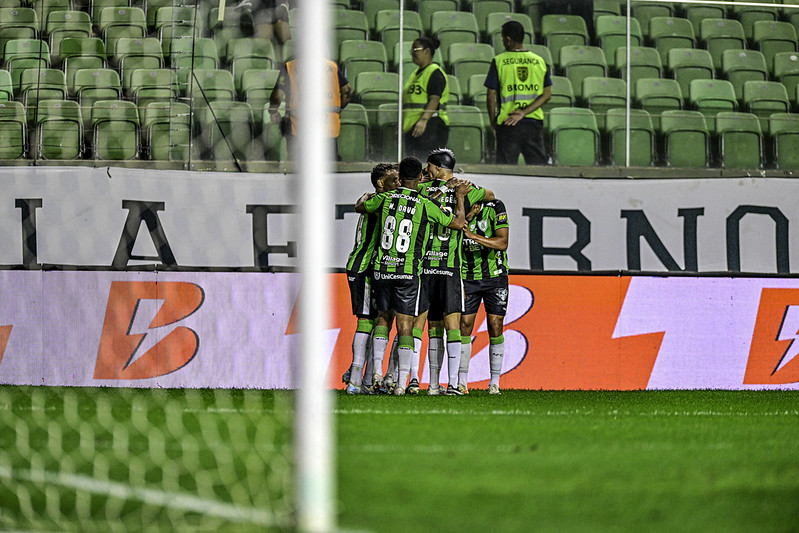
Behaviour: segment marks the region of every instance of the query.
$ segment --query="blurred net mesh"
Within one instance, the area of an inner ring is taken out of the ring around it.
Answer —
[[[291,401],[285,394],[251,390],[194,390],[22,387],[0,387],[0,530],[110,531],[230,531],[283,530],[292,528],[292,461],[290,437]]]

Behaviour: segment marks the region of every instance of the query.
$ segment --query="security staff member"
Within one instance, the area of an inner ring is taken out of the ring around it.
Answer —
[[[524,155],[526,164],[546,165],[548,158],[544,144],[543,127],[544,114],[541,108],[551,97],[551,81],[549,69],[541,57],[523,48],[524,30],[522,24],[516,21],[508,21],[502,27],[502,38],[505,51],[492,60],[484,85],[487,89],[487,104],[489,120],[496,137],[496,163],[501,164],[516,164],[520,153]]]
[[[403,138],[406,148],[405,153],[424,160],[432,149],[447,146],[449,121],[446,111],[449,95],[447,76],[439,65],[433,62],[433,56],[439,45],[438,40],[425,37],[413,40],[411,53],[413,61],[417,68],[403,88]]]

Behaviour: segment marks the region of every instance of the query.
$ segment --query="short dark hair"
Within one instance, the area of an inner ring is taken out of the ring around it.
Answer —
[[[512,20],[503,24],[501,31],[502,36],[505,36],[517,43],[524,43],[525,33],[524,28],[521,23],[517,21]]]
[[[401,161],[399,167],[399,176],[402,181],[412,181],[418,179],[421,173],[423,166],[421,161],[415,157],[409,156]]]
[[[423,48],[430,49],[432,54],[439,48],[441,43],[438,39],[434,37],[420,36],[416,40]]]
[[[453,170],[456,163],[456,159],[454,153],[449,148],[436,148],[430,152],[427,158],[427,162],[446,169]]]
[[[372,168],[371,175],[371,182],[374,188],[377,188],[377,181],[396,168],[396,164],[386,163],[379,163]]]

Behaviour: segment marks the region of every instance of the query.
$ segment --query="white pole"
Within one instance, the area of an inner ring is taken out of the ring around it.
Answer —
[[[399,79],[398,86],[398,133],[397,156],[397,161],[402,160],[403,128],[402,130],[403,123],[402,118],[404,75],[404,1],[400,0],[400,10],[399,49],[400,55],[398,63],[398,73]]]
[[[631,93],[631,43],[631,2],[627,2],[626,32],[626,59],[627,63],[626,76],[626,130],[625,155],[625,166],[630,167],[630,117],[631,101],[630,97]]]
[[[327,369],[326,346],[324,332],[328,327],[329,293],[327,268],[330,263],[330,225],[318,223],[318,217],[332,210],[331,192],[332,144],[327,135],[325,118],[329,110],[328,92],[330,87],[327,59],[331,40],[328,1],[301,0],[298,11],[297,40],[298,87],[301,97],[298,107],[298,140],[293,155],[299,180],[301,215],[301,231],[298,244],[301,286],[299,299],[301,348],[296,416],[296,442],[297,510],[298,530],[306,532],[332,531],[335,526],[334,508],[333,449],[331,406],[331,395],[326,378]]]

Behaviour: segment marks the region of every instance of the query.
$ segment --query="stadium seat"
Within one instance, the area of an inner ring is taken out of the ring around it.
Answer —
[[[211,101],[210,105],[195,109],[196,117],[195,124],[199,129],[196,146],[200,159],[219,161],[242,160],[248,160],[252,158],[253,138],[252,108],[246,102],[222,101]]]
[[[580,98],[582,91],[582,80],[588,77],[603,77],[607,75],[607,68],[604,53],[601,48],[588,46],[565,46],[560,49],[560,63],[562,72],[571,82],[576,97]]]
[[[354,83],[354,95],[358,102],[364,106],[366,110],[370,124],[373,128],[377,126],[377,110],[379,105],[385,103],[396,103],[400,94],[398,73],[390,72],[364,72],[359,74]]]
[[[339,45],[344,41],[349,40],[367,40],[369,37],[369,26],[367,22],[367,17],[363,11],[343,9],[331,12],[330,16],[333,29],[334,41],[333,40],[334,49],[338,49]]]
[[[27,122],[23,105],[21,103],[12,101],[0,102],[0,160],[7,160],[25,158],[27,149]]]
[[[662,57],[666,58],[671,49],[695,48],[696,40],[692,24],[688,19],[671,17],[655,17],[650,20],[649,38],[655,48],[657,48]]]
[[[553,108],[548,115],[547,126],[552,146],[551,153],[554,164],[568,166],[592,166],[597,164],[599,160],[599,133],[594,114],[591,110],[582,108],[561,108]]]
[[[369,28],[376,28],[377,22],[377,15],[380,11],[389,10],[394,10],[398,11],[400,8],[400,0],[362,0],[361,7],[367,18],[367,23]],[[450,8],[451,4],[448,4],[446,9]]]
[[[194,75],[189,86],[187,95],[201,104],[219,100],[227,101],[231,101],[235,100],[235,87],[232,75],[229,70],[221,69],[201,69],[194,71]]]
[[[551,85],[552,96],[548,102],[542,106],[545,116],[554,108],[563,107],[572,107],[576,105],[576,100],[573,87],[571,81],[566,76],[555,76],[551,76],[552,86]]]
[[[89,13],[82,11],[68,10],[52,11],[47,16],[45,31],[54,63],[60,62],[60,46],[63,39],[67,37],[92,37],[92,25]]]
[[[617,78],[599,77],[588,77],[582,80],[582,99],[585,105],[594,112],[597,122],[598,127],[601,131],[605,126],[605,116],[609,109],[624,107],[626,106],[626,85],[625,81]]]
[[[749,81],[744,83],[743,95],[744,109],[749,112],[755,115],[759,118],[762,132],[770,132],[769,119],[772,113],[787,113],[790,109],[790,104],[788,94],[784,86],[780,82],[768,81]]]
[[[630,109],[630,166],[651,166],[655,164],[656,157],[655,142],[655,132],[650,115],[647,111],[638,109]],[[626,148],[627,136],[627,110],[622,108],[608,110],[604,128],[608,141],[608,163],[615,166],[627,166]]]
[[[40,36],[46,33],[46,29],[47,19],[49,15],[57,11],[66,11],[74,9],[70,0],[34,0],[27,2],[19,2],[18,7],[30,7],[36,12],[39,25],[38,29]],[[13,7],[14,0],[3,2],[3,7]],[[87,11],[82,10],[87,16],[90,21],[90,16]],[[79,10],[77,3],[76,4],[76,10]]]
[[[652,118],[653,126],[657,129],[660,124],[660,114],[664,111],[671,109],[678,110],[683,108],[683,96],[679,84],[676,80],[668,79],[645,78],[637,80],[636,85],[635,99],[637,106],[649,112]]]
[[[107,64],[107,57],[105,45],[101,39],[92,37],[88,38],[67,37],[62,40],[60,53],[61,57],[61,66],[65,73],[68,86],[73,83],[74,75],[79,69],[90,68],[94,69],[101,68],[105,68]]]
[[[458,78],[451,74],[447,74],[447,81],[450,94],[450,99],[449,101],[451,104],[458,105],[464,104],[464,93],[463,95],[461,84]],[[468,83],[468,80],[465,82]]]
[[[760,123],[756,116],[748,113],[726,112],[716,114],[716,128],[719,144],[720,163],[723,168],[757,169],[762,167],[763,151]]]
[[[134,103],[122,100],[101,100],[94,103],[91,112],[92,144],[91,149],[93,158],[99,160],[129,160],[138,158],[140,145],[138,136],[139,124],[138,112]]]
[[[632,2],[632,16],[639,21],[643,34],[644,38],[650,38],[650,21],[656,17],[674,17],[674,5],[666,2]]]
[[[130,0],[91,0],[89,9],[88,10],[94,23],[97,24],[101,15],[102,10],[108,7],[117,7],[121,8],[130,6]]]
[[[263,122],[263,116],[264,106],[268,104],[270,95],[276,83],[280,71],[276,69],[268,69],[264,70],[254,69],[243,72],[239,89],[240,99],[250,104],[253,111],[253,121],[256,128],[256,133],[260,135],[260,127]]]
[[[663,71],[661,56],[655,48],[635,46],[630,48],[630,60],[631,66],[629,75],[630,79],[629,83],[632,97],[636,95],[637,85],[638,80],[662,77]],[[627,80],[627,47],[619,47],[616,51],[616,59],[615,63],[621,78]]]
[[[22,71],[20,78],[20,85],[18,93],[18,97],[22,102],[27,110],[28,118],[32,120],[36,112],[36,105],[39,100],[63,100],[67,99],[67,88],[63,71],[58,69],[44,68],[30,68]]]
[[[726,17],[726,6],[721,5],[703,4],[683,4],[682,9],[684,17],[690,20],[693,26],[695,35],[700,35],[701,21],[705,19],[722,19]]]
[[[11,73],[13,85],[15,89],[19,90],[20,76],[22,71],[28,68],[50,68],[50,60],[49,47],[47,43],[38,39],[13,39],[6,42],[3,55],[3,62],[5,69]]]
[[[6,70],[0,69],[0,102],[7,101],[14,101],[14,90],[10,72]]]
[[[204,35],[204,30],[202,24],[199,20],[200,16],[192,6],[172,6],[159,8],[157,18],[155,34],[161,43],[164,58],[170,57],[173,43],[177,40],[198,38]]]
[[[486,149],[484,113],[476,106],[465,106],[453,105],[448,107],[447,112],[450,121],[448,146],[457,154],[458,162],[462,164],[482,163]]]
[[[768,79],[768,69],[765,58],[762,53],[756,50],[728,50],[723,53],[722,58],[722,70],[726,78],[732,83],[735,90],[736,98],[741,102],[743,98],[743,86],[746,81],[764,81]]]
[[[688,48],[675,48],[668,51],[667,64],[672,78],[678,81],[683,95],[689,95],[690,91],[690,82],[695,79],[713,79],[715,72],[711,55],[707,50]]]
[[[456,0],[420,0],[417,7],[423,26],[424,34],[429,35],[434,35],[432,31],[432,18],[435,13],[440,12],[448,12],[457,11],[459,8],[459,2]]]
[[[190,124],[191,118],[189,105],[181,102],[151,102],[145,109],[142,125],[142,143],[146,151],[147,158],[151,160],[188,161],[189,157],[190,135]]]
[[[799,83],[799,54],[787,52],[781,52],[774,55],[773,75],[773,79],[782,83],[790,95],[795,94]]]
[[[774,56],[778,53],[783,52],[797,52],[797,33],[794,26],[787,22],[767,21],[758,21],[754,23],[753,34],[753,40],[758,50],[762,51],[768,65],[772,65]]]
[[[179,96],[179,92],[176,73],[170,69],[138,69],[132,72],[124,88],[128,97],[135,102],[140,114],[140,122],[144,119],[143,115],[146,108],[151,102],[168,101],[173,100]]]
[[[258,145],[263,147],[264,157],[267,160],[285,161],[288,157],[287,143],[286,139],[281,132],[279,122],[273,122],[268,112],[266,106],[262,113],[263,121],[261,127],[261,134]],[[279,110],[281,114],[285,114],[285,103],[281,103]]]
[[[445,62],[448,60],[448,53],[450,45],[454,43],[478,43],[480,38],[480,31],[478,27],[476,18],[473,13],[458,11],[444,11],[433,13],[431,20],[431,34],[435,36],[441,43],[440,49],[442,53],[442,57]]]
[[[87,123],[83,125],[88,127],[88,121],[91,116],[91,109],[94,103],[99,100],[111,100],[120,99],[122,95],[122,89],[120,77],[116,70],[104,68],[96,69],[81,69],[77,71],[69,88],[70,94],[76,98],[81,107],[82,116]]]
[[[385,48],[382,43],[375,41],[359,41],[352,40],[342,42],[339,48],[339,65],[342,69],[347,79],[351,82],[362,72],[385,72],[387,63],[387,56]]]
[[[277,68],[277,57],[271,41],[265,38],[242,38],[231,41],[228,45],[227,50],[227,62],[234,77],[234,82],[238,90],[241,85],[241,79],[243,75],[247,70],[254,69],[260,70]]]
[[[199,38],[195,39],[178,39],[173,41],[169,61],[170,67],[177,70],[178,74],[178,81],[181,92],[185,92],[187,90],[192,67],[194,70],[217,69],[220,64],[217,47],[213,40],[209,38]]]
[[[118,39],[123,38],[141,38],[146,37],[147,33],[146,22],[146,16],[142,8],[136,7],[106,7],[101,11],[99,21],[95,20],[99,33],[102,37],[106,45],[107,50],[115,50],[115,44]]]
[[[396,64],[396,60],[394,56],[399,40],[399,36],[400,24],[399,20],[400,10],[382,10],[377,13],[376,19],[375,32],[379,41],[383,43],[387,53],[387,58],[390,64]],[[423,33],[421,19],[418,13],[414,11],[405,11],[404,18],[403,38],[405,41],[418,39]]]
[[[738,105],[733,86],[728,80],[717,80],[695,79],[690,82],[689,97],[690,104],[692,109],[700,111],[705,115],[707,124],[711,132],[715,131],[715,117],[717,113],[724,111],[737,111]]]
[[[469,79],[472,75],[479,74],[486,75],[494,55],[493,49],[490,45],[481,43],[455,43],[450,46],[448,58],[449,70],[463,85],[467,84]]]
[[[401,159],[401,154],[398,154],[398,123],[399,119],[398,110],[398,105],[395,103],[387,103],[378,105],[377,118],[377,129],[374,134],[379,138],[375,143],[373,135],[372,157],[376,160],[397,160]]]
[[[560,58],[560,49],[564,46],[584,46],[588,44],[589,38],[585,22],[580,16],[572,15],[559,15],[553,14],[543,16],[541,23],[541,30],[544,43],[550,50],[555,61],[558,62]],[[561,65],[557,63],[558,68]]]
[[[2,49],[9,40],[20,39],[34,39],[37,37],[40,23],[36,12],[31,7],[0,7],[0,49]]]
[[[469,105],[472,105],[479,108],[485,113],[487,113],[487,109],[486,94],[487,90],[484,85],[485,79],[485,75],[472,75],[467,82],[467,88],[466,99]]]
[[[486,40],[493,48],[496,55],[504,51],[504,46],[502,42],[501,33],[502,25],[511,20],[521,23],[525,31],[525,44],[531,44],[535,43],[533,23],[528,15],[521,13],[515,13],[502,12],[498,13],[492,13],[487,16],[486,23]]]
[[[551,75],[553,75],[554,61],[550,52],[548,48],[544,45],[540,44],[532,44],[525,47],[530,51],[534,53],[543,59],[548,67]]]
[[[69,100],[40,100],[37,108],[35,137],[32,150],[35,158],[44,159],[69,160],[80,159],[83,151],[83,126],[80,109],[77,102]]]
[[[718,70],[722,69],[721,58],[724,51],[734,49],[745,49],[745,35],[741,23],[733,19],[705,19],[701,21],[700,30],[700,39],[713,58],[714,62],[714,67]]]
[[[111,64],[118,67],[123,86],[129,85],[131,73],[138,69],[161,69],[164,65],[164,59],[162,53],[161,43],[155,38],[134,38],[122,37],[117,40],[116,45],[113,51]]]
[[[773,113],[770,118],[770,127],[769,131],[771,139],[773,165],[778,169],[795,170],[799,170],[799,115],[790,113]]]
[[[603,49],[608,66],[612,68],[616,68],[616,49],[627,46],[627,18],[621,16],[603,15],[596,18],[595,25],[595,29],[597,44]],[[637,19],[630,19],[630,30],[631,44],[636,47],[643,45],[643,38],[640,26]]]
[[[670,167],[693,167],[702,168],[710,165],[710,133],[707,128],[704,115],[698,111],[678,110],[667,110],[662,112],[660,119],[660,131],[664,145],[664,163]]]
[[[593,0],[593,15],[594,27],[597,28],[598,18],[601,16],[622,16],[621,4],[621,0]]]
[[[464,7],[475,15],[480,33],[486,39],[488,39],[488,18],[492,15],[511,15],[514,7],[514,2],[506,0],[465,0]],[[526,15],[520,14],[524,16],[530,24],[530,32],[532,35],[532,23]]]
[[[533,24],[534,32],[536,35],[540,36],[542,32],[542,20],[544,13],[544,0],[519,0],[517,11],[525,14],[529,17]]]
[[[768,7],[761,5],[732,5],[732,16],[740,22],[744,30],[744,35],[748,40],[752,40],[754,35],[754,27],[757,22],[773,22],[777,20],[777,7]],[[768,1],[761,3],[777,3],[777,0]]]
[[[241,38],[250,37],[252,32],[252,16],[244,10],[238,9],[234,7],[226,7],[224,11],[222,19],[220,20],[218,6],[210,9],[207,21],[207,33],[216,45],[217,49],[217,55],[220,59],[226,57],[227,46],[230,41]]]
[[[369,160],[369,150],[370,146],[369,129],[369,121],[367,116],[367,112],[363,105],[355,103],[351,103],[341,111],[341,128],[338,140],[338,155],[341,161],[352,162],[361,162]]]

